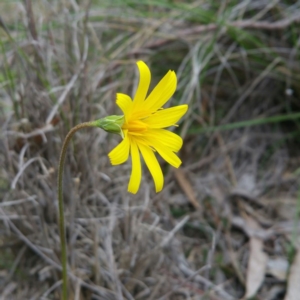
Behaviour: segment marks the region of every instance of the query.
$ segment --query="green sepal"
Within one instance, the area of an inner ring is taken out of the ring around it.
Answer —
[[[122,125],[124,124],[124,116],[112,115],[110,116],[108,116],[102,119],[99,119],[93,122],[95,125],[95,126],[100,128],[110,133],[118,134],[123,137]]]

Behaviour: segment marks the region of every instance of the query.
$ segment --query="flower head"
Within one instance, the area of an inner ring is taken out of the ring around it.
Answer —
[[[181,117],[187,112],[188,105],[181,105],[165,109],[162,108],[174,93],[177,85],[177,79],[174,71],[170,71],[165,75],[148,96],[147,95],[151,79],[151,74],[149,69],[144,62],[140,61],[137,64],[140,74],[139,83],[133,101],[128,95],[124,94],[118,93],[116,103],[123,112],[124,116],[121,127],[123,141],[111,151],[109,155],[112,165],[118,165],[124,163],[128,158],[130,153],[132,161],[132,170],[128,187],[128,191],[135,194],[138,190],[140,185],[142,173],[140,155],[141,154],[153,178],[155,184],[156,192],[162,191],[164,180],[162,171],[154,152],[156,152],[166,161],[171,165],[177,168],[181,165],[181,161],[175,153],[179,151],[182,146],[182,141],[181,137],[172,132],[165,129],[176,124]]]

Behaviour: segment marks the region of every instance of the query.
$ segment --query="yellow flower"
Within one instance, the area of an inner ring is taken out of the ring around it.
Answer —
[[[144,62],[140,61],[137,64],[139,70],[140,76],[138,87],[133,101],[127,94],[118,93],[116,102],[124,114],[124,122],[121,127],[123,141],[110,152],[109,155],[112,165],[118,165],[124,163],[128,158],[130,153],[132,161],[132,170],[128,187],[128,191],[134,194],[138,191],[140,185],[142,172],[141,167],[140,152],[143,157],[146,164],[153,178],[155,184],[156,192],[162,191],[164,180],[162,171],[154,152],[157,152],[163,159],[176,168],[180,167],[181,161],[175,153],[179,151],[182,146],[182,141],[181,137],[170,131],[163,129],[174,125],[186,112],[189,105],[181,105],[165,109],[161,108],[170,98],[174,94],[177,84],[177,79],[174,71],[170,71],[165,75],[148,96],[147,94],[151,79],[151,74],[149,69]]]

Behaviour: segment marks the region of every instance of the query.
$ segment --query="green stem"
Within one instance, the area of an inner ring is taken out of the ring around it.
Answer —
[[[65,224],[64,215],[63,192],[63,187],[62,183],[64,166],[67,148],[68,145],[75,132],[83,128],[92,127],[96,127],[98,123],[94,122],[86,122],[77,125],[70,130],[65,139],[62,148],[60,155],[58,171],[58,191],[59,213],[59,227],[60,231],[61,249],[62,276],[62,289],[63,287],[62,296],[62,300],[67,300],[67,292],[68,288],[67,281],[67,249],[66,245]]]

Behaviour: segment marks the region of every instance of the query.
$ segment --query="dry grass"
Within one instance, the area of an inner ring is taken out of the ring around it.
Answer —
[[[299,59],[299,40],[300,4],[293,1],[175,1],[100,1],[55,1],[7,1],[0,2],[0,118],[1,122],[0,153],[0,299],[60,299],[60,246],[57,222],[56,175],[59,154],[63,139],[70,128],[79,123],[118,113],[115,103],[116,92],[133,94],[137,84],[135,62],[141,58],[151,66],[154,84],[171,68],[178,74],[178,88],[171,104],[189,103],[189,111],[178,130],[185,142],[180,155],[184,164],[177,172],[162,162],[166,184],[162,193],[155,194],[150,176],[145,170],[140,191],[135,197],[126,192],[130,169],[129,163],[116,167],[111,166],[107,154],[120,140],[97,129],[83,130],[77,133],[69,150],[65,172],[65,204],[70,272],[69,276],[72,289],[70,299],[177,299],[199,299],[226,300],[246,298],[270,300],[280,299],[291,300],[298,288],[294,283],[300,250],[299,231],[299,115],[300,70]],[[246,120],[250,122],[227,131],[225,125]],[[261,125],[254,126],[257,119],[263,119]],[[211,131],[215,125],[221,130]]]

